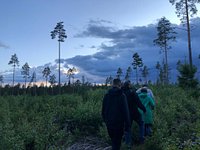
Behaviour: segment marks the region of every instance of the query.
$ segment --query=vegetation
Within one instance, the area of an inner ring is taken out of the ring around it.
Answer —
[[[198,79],[195,78],[195,73],[197,72],[197,68],[194,66],[193,65],[191,69],[190,66],[190,65],[186,63],[182,64],[183,63],[178,63],[178,64],[177,68],[180,74],[178,77],[179,86],[183,88],[197,88],[198,83]]]
[[[141,68],[143,65],[142,57],[141,59],[138,53],[134,53],[133,56],[133,63],[132,61],[133,68],[136,72],[136,82],[138,85],[138,68]]]
[[[179,17],[183,24],[184,23],[186,22],[187,30],[188,44],[189,60],[190,67],[192,68],[193,64],[192,58],[192,54],[191,39],[191,35],[190,18],[191,17],[196,14],[197,14],[197,10],[198,11],[196,7],[196,3],[200,3],[200,0],[169,0],[169,2],[173,5],[175,5],[176,11],[177,16]]]
[[[46,82],[46,86],[47,88],[47,83],[49,75],[50,75],[51,71],[49,67],[45,67],[43,71],[42,70],[43,76],[44,78],[45,76]]]
[[[162,17],[159,21],[158,23],[157,30],[158,33],[157,34],[158,37],[153,42],[160,47],[161,51],[162,50],[164,54],[164,62],[163,60],[164,64],[163,66],[164,70],[164,80],[165,84],[168,84],[169,82],[169,73],[168,56],[168,52],[170,48],[171,50],[171,46],[169,45],[170,41],[175,41],[176,37],[175,36],[176,33],[169,20],[168,20],[164,17]]]
[[[117,73],[116,78],[121,79],[121,77],[123,73],[122,69],[119,67],[117,71]]]
[[[33,72],[28,87],[26,84],[29,77],[29,67],[28,63],[23,64],[21,72],[25,81],[25,88],[19,83],[15,85],[15,70],[19,63],[18,58],[16,54],[12,55],[8,64],[13,66],[13,87],[8,84],[2,86],[4,77],[0,74],[0,149],[6,149],[10,150],[14,149],[19,150],[23,149],[27,150],[32,149],[64,149],[73,146],[81,145],[83,139],[88,139],[88,137],[96,138],[92,145],[96,144],[100,147],[108,146],[110,143],[105,125],[102,120],[101,115],[101,109],[103,97],[113,80],[112,76],[107,77],[105,86],[93,86],[89,83],[84,81],[86,77],[82,76],[82,82],[78,81],[71,83],[71,78],[74,79],[74,75],[77,70],[73,67],[68,70],[67,75],[69,79],[68,84],[61,85],[60,76],[60,42],[64,42],[66,36],[63,22],[59,22],[51,33],[52,40],[58,36],[59,48],[59,77],[57,86],[56,83],[56,76],[51,74],[50,66],[46,66],[42,72],[46,82],[46,86],[43,84],[36,86],[36,75],[35,71]],[[169,43],[170,40],[175,41],[174,31],[169,21],[164,17],[159,21],[157,29],[158,33],[158,38],[153,41],[164,51],[165,59],[162,66],[158,61],[155,68],[158,70],[157,85],[150,85],[153,91],[156,99],[156,106],[153,112],[154,114],[153,135],[150,137],[146,137],[144,145],[137,145],[138,134],[138,127],[135,123],[132,128],[134,135],[134,143],[135,149],[141,150],[143,149],[147,150],[151,149],[156,150],[175,150],[179,149],[183,150],[197,150],[200,146],[200,92],[198,80],[194,77],[198,69],[192,63],[190,35],[189,13],[196,14],[197,10],[195,4],[200,2],[199,0],[169,0],[176,8],[178,16],[182,21],[187,20],[188,43],[189,53],[189,64],[185,63],[184,64],[178,63],[177,69],[179,72],[178,79],[178,83],[174,85],[170,84],[163,86],[164,83],[168,83],[169,79],[168,74],[168,63],[167,52],[170,48]],[[148,66],[144,65],[138,53],[134,53],[132,62],[133,68],[136,72],[136,81],[138,86],[138,69],[142,67],[142,75],[146,83],[149,72]],[[129,80],[132,72],[131,67],[128,67],[124,75],[125,80]],[[119,66],[116,77],[120,79],[123,73],[122,69]],[[47,86],[48,80],[51,86]]]
[[[22,66],[22,68],[21,75],[22,73],[24,80],[25,78],[25,82],[24,86],[26,89],[26,84],[27,80],[29,77],[30,68],[27,62]]]
[[[0,126],[1,134],[0,149],[58,149],[67,148],[89,137],[95,137],[99,140],[95,141],[102,146],[109,145],[110,141],[108,137],[106,129],[101,117],[101,111],[102,99],[108,87],[100,87],[82,86],[75,90],[73,94],[66,94],[54,96],[30,96],[26,95],[12,96],[0,96]],[[138,128],[136,124],[134,124],[132,129],[135,136],[134,144],[136,149],[146,149],[170,150],[183,149],[194,150],[199,148],[200,144],[200,118],[198,117],[200,114],[200,92],[196,91],[195,95],[192,90],[186,92],[182,89],[174,85],[167,86],[151,86],[152,89],[156,98],[156,106],[154,110],[154,115],[153,136],[145,139],[145,144],[141,146],[137,146],[137,132]]]
[[[68,37],[67,36],[65,33],[65,31],[64,27],[63,22],[58,22],[56,26],[52,32],[51,30],[51,35],[52,39],[55,39],[57,35],[58,36],[59,50],[59,59],[58,57],[59,65],[59,70],[58,68],[59,76],[58,75],[59,78],[58,84],[59,86],[59,90],[61,85],[60,78],[60,43],[65,41],[63,40]]]
[[[19,62],[18,58],[16,54],[12,55],[10,60],[8,64],[13,66],[13,85],[14,87],[15,75],[15,67],[18,66],[19,66]]]

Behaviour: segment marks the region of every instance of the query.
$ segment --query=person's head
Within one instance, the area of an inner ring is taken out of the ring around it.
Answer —
[[[143,84],[142,87],[144,87],[148,88],[148,85],[147,84]]]
[[[130,80],[126,80],[128,81],[125,81],[123,86],[125,87],[123,88],[130,88],[131,86],[131,84]]]
[[[141,91],[141,93],[147,93],[147,88],[142,88]]]
[[[113,87],[117,87],[120,88],[121,86],[121,80],[117,78],[113,80]]]

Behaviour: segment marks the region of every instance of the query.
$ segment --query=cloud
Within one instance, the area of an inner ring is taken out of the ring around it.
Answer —
[[[131,66],[133,59],[132,57],[134,53],[138,53],[142,59],[144,64],[150,69],[150,75],[149,80],[155,81],[157,77],[156,70],[155,66],[158,61],[162,64],[163,55],[160,51],[159,47],[153,44],[153,40],[157,38],[157,29],[156,31],[157,24],[150,24],[146,26],[137,26],[128,28],[124,28],[118,29],[115,25],[108,21],[102,20],[91,20],[84,31],[75,36],[81,38],[87,38],[85,37],[105,39],[106,40],[98,45],[93,45],[92,48],[98,48],[99,51],[94,54],[85,56],[78,55],[74,57],[66,59],[61,60],[62,65],[61,82],[67,82],[68,80],[66,74],[64,70],[68,69],[72,66],[76,67],[79,71],[79,73],[75,75],[75,78],[81,80],[82,75],[90,82],[105,82],[105,79],[110,76],[115,77],[118,68],[121,67],[124,76],[128,67]],[[169,44],[173,47],[169,50],[168,55],[169,66],[171,69],[171,80],[175,80],[177,75],[176,66],[177,61],[180,60],[184,61],[188,59],[187,36],[187,32],[184,30],[182,25],[173,24],[177,33],[177,38],[175,42]],[[196,66],[199,66],[199,61],[198,56],[200,53],[199,45],[200,37],[200,28],[198,28],[200,25],[200,18],[193,18],[190,23],[197,27],[193,29],[191,33],[193,56],[193,61]],[[54,60],[56,61],[36,68],[38,77],[38,80],[44,80],[41,73],[45,66],[50,66],[53,74],[58,75],[58,60]],[[135,82],[135,72],[132,72],[131,76],[131,80]],[[87,49],[86,45],[81,47],[84,49]]]
[[[88,25],[85,31],[84,31],[77,36],[82,37],[89,37],[105,39],[107,40],[107,43],[100,43],[99,46],[101,51],[96,53],[92,55],[84,56],[78,56],[65,60],[70,63],[80,67],[86,70],[92,74],[106,77],[110,75],[116,75],[117,70],[118,66],[122,68],[125,75],[126,68],[131,65],[132,60],[132,56],[136,51],[143,60],[144,64],[148,66],[151,69],[152,73],[156,71],[155,66],[156,62],[162,62],[163,58],[163,54],[158,52],[160,52],[159,47],[154,45],[153,40],[157,38],[157,29],[156,31],[157,24],[150,24],[146,26],[138,26],[124,29],[118,29],[110,23],[109,26],[105,25],[104,22],[96,21],[98,22],[91,21]],[[176,67],[177,60],[181,60],[183,61],[188,60],[187,33],[182,25],[173,24],[177,33],[177,41],[169,44],[173,47],[171,48],[168,53],[169,64],[172,69],[171,76],[177,76],[173,74]],[[200,25],[200,18],[195,18],[191,20],[191,24],[196,27],[191,31],[192,45],[194,64],[198,63],[197,55],[200,54],[199,44],[200,38],[200,28],[196,28]],[[154,80],[155,76],[151,78]]]
[[[0,48],[9,49],[10,47],[9,46],[5,44],[0,41]]]

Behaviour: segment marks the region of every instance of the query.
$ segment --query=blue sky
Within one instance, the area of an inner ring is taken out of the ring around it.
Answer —
[[[138,52],[141,56],[145,58],[146,63],[153,64],[152,59],[149,58],[149,50],[155,50],[154,59],[159,59],[163,56],[159,55],[159,49],[152,46],[151,39],[154,36],[156,24],[158,19],[164,16],[172,23],[178,26],[180,22],[175,13],[175,8],[166,0],[138,0],[79,0],[15,0],[0,0],[0,22],[1,26],[0,31],[0,73],[2,73],[13,68],[8,64],[12,54],[16,53],[20,62],[20,67],[27,62],[31,66],[35,67],[42,66],[46,64],[54,62],[58,57],[58,42],[50,38],[50,33],[59,21],[63,21],[65,30],[68,37],[61,45],[61,56],[65,61],[65,66],[74,65],[91,78],[97,79],[100,77],[104,78],[115,72],[113,71],[120,67],[127,67],[130,63],[132,58],[131,53]],[[180,42],[173,46],[180,48],[183,44]],[[119,36],[135,36],[135,38],[122,38]],[[183,56],[188,54],[186,44]],[[104,64],[102,63],[108,63],[104,68],[97,67]],[[179,53],[173,53],[173,58],[174,60]],[[193,46],[197,48],[199,47],[198,42]],[[196,42],[199,37],[196,31]],[[104,62],[105,58],[102,56],[106,56],[109,58]],[[184,31],[177,31],[181,34],[184,34]],[[129,53],[125,52],[121,52],[126,50],[129,49]],[[199,50],[193,53],[197,54],[200,53]],[[130,41],[135,39],[137,43]],[[151,45],[145,44],[145,40]],[[108,72],[109,68],[114,72]],[[185,44],[185,39],[181,41]],[[200,16],[199,13],[195,17]]]

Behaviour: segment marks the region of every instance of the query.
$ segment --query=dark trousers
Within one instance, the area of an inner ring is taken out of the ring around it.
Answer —
[[[151,136],[152,134],[152,129],[151,128],[152,124],[145,124],[145,136]]]
[[[139,140],[140,144],[143,144],[144,142],[144,133],[145,131],[144,126],[144,122],[141,117],[137,117],[139,118],[134,118],[130,121],[133,121],[133,120],[138,124],[139,128]],[[131,122],[131,123],[132,123],[133,122]]]
[[[123,135],[123,131],[124,133],[123,129],[113,129],[107,128],[109,136],[110,136],[112,144],[112,150],[120,150],[122,137]]]

